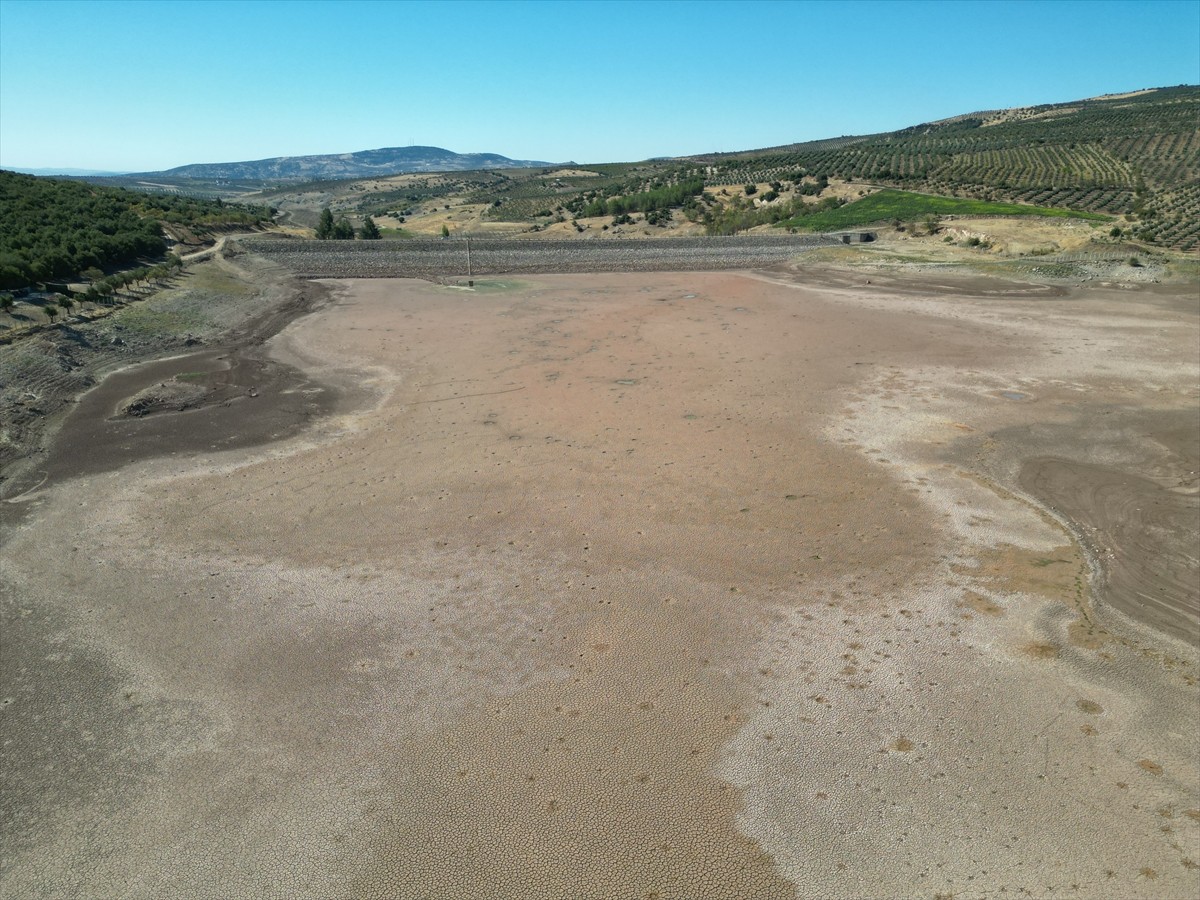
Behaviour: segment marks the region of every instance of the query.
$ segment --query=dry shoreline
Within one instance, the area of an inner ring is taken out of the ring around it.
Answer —
[[[186,279],[181,286],[120,310],[103,319],[83,322],[0,349],[5,387],[0,412],[8,420],[0,468],[0,498],[12,498],[59,478],[99,471],[148,456],[198,449],[205,439],[244,446],[296,432],[305,421],[336,402],[335,391],[311,392],[306,405],[274,403],[270,427],[261,417],[230,408],[240,401],[293,390],[305,377],[263,354],[262,344],[292,320],[321,307],[328,299],[318,284],[296,281],[274,268],[234,266],[224,259],[206,264],[226,276],[213,287],[194,288]],[[122,415],[121,404],[161,383],[163,402],[138,416]],[[160,419],[154,412],[200,412],[181,421]],[[192,391],[172,397],[169,389],[181,374]],[[180,334],[172,328],[172,318],[194,324],[196,334]],[[141,317],[163,324],[134,332],[126,324],[132,317],[135,329]],[[49,376],[29,364],[40,356],[51,360]],[[209,315],[196,316],[191,308],[204,305]],[[4,503],[0,516],[12,515],[12,504]],[[63,440],[56,436],[65,425],[72,433]]]
[[[1192,894],[1200,884],[1200,755],[1193,731],[1198,673],[1195,646],[1132,624],[1090,594],[1086,558],[1061,518],[1121,550],[1102,590],[1169,589],[1151,624],[1186,621],[1187,533],[1194,506],[1194,451],[1184,440],[1195,416],[1196,307],[1187,291],[1122,293],[976,281],[887,287],[782,268],[770,272],[528,276],[466,292],[406,279],[329,282],[335,300],[271,338],[261,361],[361,392],[278,442],[149,457],[44,486],[6,543],[3,668],[5,768],[0,886],[19,895],[228,896],[972,896],[998,890],[1090,897]],[[1169,492],[1172,513],[1142,521],[1183,533],[1149,548],[1120,530],[1153,489]],[[1113,506],[1071,486],[1102,469],[1142,486]],[[210,433],[258,418],[249,399],[232,404]],[[191,412],[147,416],[165,434]],[[1166,548],[1175,562],[1169,579],[1151,554]]]

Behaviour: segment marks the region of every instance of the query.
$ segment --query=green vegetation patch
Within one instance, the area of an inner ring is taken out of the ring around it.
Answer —
[[[582,215],[586,217],[609,215],[617,216],[634,212],[651,212],[685,205],[690,200],[700,194],[704,188],[704,179],[698,177],[670,185],[666,185],[624,196],[613,197],[608,199],[598,198],[593,200],[583,208]]]
[[[815,231],[827,231],[857,227],[879,222],[920,220],[927,216],[958,215],[987,216],[1037,216],[1084,219],[1104,221],[1109,217],[1094,213],[1017,204],[930,195],[887,189],[834,209],[829,209],[806,216],[799,216],[780,222],[780,226]]]
[[[381,227],[378,229],[382,239],[400,240],[411,239],[416,237],[415,233],[403,228],[397,228]]]
[[[474,280],[474,288],[477,292],[488,293],[495,293],[515,291],[526,287],[522,282],[511,280],[488,279],[478,280]]]
[[[212,320],[199,309],[194,308],[184,309],[164,307],[150,302],[124,308],[117,316],[117,322],[131,333],[144,335],[179,334],[201,332],[212,326]]]
[[[160,224],[167,221],[197,230],[226,225],[254,225],[271,219],[269,207],[231,207],[218,200],[200,200],[183,196],[150,194],[68,180],[39,178],[0,170],[0,289],[22,288],[42,281],[75,279],[87,269],[102,271],[130,266],[143,259],[161,259],[167,249]]]
[[[214,264],[202,264],[190,267],[187,271],[187,280],[180,290],[189,292],[208,291],[237,296],[245,296],[254,292],[253,287],[243,280],[233,275]]]
[[[1169,269],[1173,275],[1184,278],[1188,280],[1200,280],[1200,260],[1190,259],[1180,259],[1171,261],[1169,265]]]

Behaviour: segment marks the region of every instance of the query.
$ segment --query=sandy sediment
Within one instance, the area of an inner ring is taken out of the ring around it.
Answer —
[[[1195,540],[1195,484],[1183,471],[1196,403],[1194,301],[1180,294],[1081,294],[994,282],[895,289],[829,281],[817,287],[783,268],[771,273],[534,276],[480,283],[474,293],[405,279],[331,283],[337,302],[293,324],[270,343],[271,359],[357,397],[293,437],[256,448],[199,447],[52,484],[21,499],[28,512],[5,546],[3,887],[14,895],[703,897],[1064,895],[1085,897],[1191,895],[1200,887],[1200,779],[1194,614],[1183,586],[1196,562],[1179,539],[1161,578],[1127,512],[1132,501],[1088,494],[1096,466],[1150,482],[1173,499],[1145,521]],[[1162,588],[1168,598],[1142,610],[1135,596]],[[1154,413],[1153,447],[1136,426]]]

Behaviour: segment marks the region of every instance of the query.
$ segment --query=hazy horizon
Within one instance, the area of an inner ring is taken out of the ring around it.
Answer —
[[[554,162],[597,163],[755,149],[817,139],[883,132],[978,110],[1053,103],[1200,81],[1200,4],[1167,2],[1051,3],[623,3],[159,2],[0,2],[0,168],[150,172],[185,165],[339,153],[418,145]],[[1138,25],[1139,52],[1106,53],[1104,47],[1119,48]],[[56,65],[45,66],[46,47],[53,42]]]

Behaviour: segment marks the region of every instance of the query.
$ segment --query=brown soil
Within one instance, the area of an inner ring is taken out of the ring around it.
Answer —
[[[175,455],[133,452],[130,463],[55,480],[20,499],[28,514],[6,539],[2,726],[6,752],[0,880],[6,894],[165,896],[677,897],[916,896],[1018,893],[1129,897],[1195,894],[1198,823],[1182,816],[1164,831],[1158,809],[1200,806],[1194,648],[1124,616],[1086,566],[1099,550],[1074,538],[1092,520],[1138,561],[1128,577],[1158,586],[1142,542],[1122,537],[1129,504],[1102,505],[1074,482],[1097,466],[1157,481],[1174,470],[1170,447],[1147,455],[1136,429],[1095,430],[1095,409],[1156,407],[1163,436],[1185,431],[1195,407],[1192,294],[1103,294],[990,282],[864,286],[860,275],[832,273],[820,283],[783,269],[769,273],[532,276],[479,293],[405,280],[331,282],[336,302],[286,328],[257,359],[325,385],[354,385],[354,403],[328,410],[292,439],[212,449],[211,437],[288,402],[288,389],[225,406],[200,443],[179,427]],[[1072,641],[1070,628],[1087,615],[1117,636],[1095,647]],[[99,425],[83,409],[60,433],[65,448]],[[135,422],[164,430],[202,412],[158,412]],[[1037,460],[1072,460],[1063,479]],[[1184,622],[1189,607],[1154,612]]]
[[[98,390],[106,399],[88,419],[108,419],[143,390],[155,394],[155,387],[179,374],[198,375],[200,370],[230,370],[233,379],[213,375],[196,379],[194,385],[206,388],[204,396],[191,403],[182,394],[196,394],[191,384],[158,390],[162,406],[192,409],[227,401],[238,392],[237,374],[246,378],[243,389],[254,390],[253,369],[281,370],[277,364],[267,360],[251,361],[263,341],[292,319],[321,305],[326,294],[319,286],[298,281],[265,260],[244,258],[237,263],[213,254],[226,243],[223,237],[217,248],[191,257],[186,270],[164,289],[141,291],[141,298],[120,306],[82,314],[59,326],[0,345],[0,497],[11,498],[46,478],[46,457],[53,435],[78,402],[96,404],[96,399],[80,399],[97,381],[123,369],[133,369],[155,359],[159,362],[122,376]],[[69,474],[92,470],[90,440],[80,437],[56,449],[73,457],[62,470]],[[121,461],[152,455],[175,444],[173,423],[164,442],[146,444],[131,431],[129,446]],[[223,440],[242,429],[223,428],[217,438]],[[265,431],[243,444],[259,442],[271,434]],[[160,362],[172,355],[184,363]],[[158,404],[151,402],[145,411],[150,413]]]

